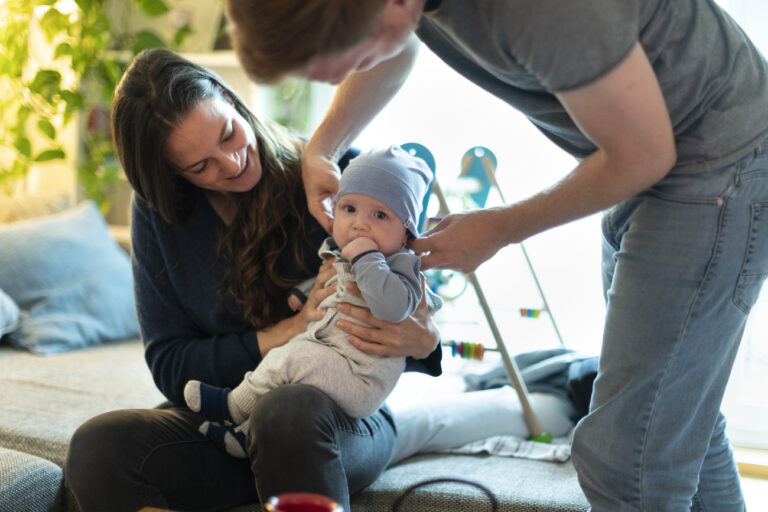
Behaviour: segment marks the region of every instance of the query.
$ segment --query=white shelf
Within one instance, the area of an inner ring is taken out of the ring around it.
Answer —
[[[241,70],[240,65],[233,50],[219,50],[221,51],[216,51],[201,53],[182,53],[181,56],[198,64],[213,69],[226,69]]]

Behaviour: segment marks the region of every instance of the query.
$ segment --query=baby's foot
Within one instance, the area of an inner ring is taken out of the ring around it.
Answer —
[[[199,430],[205,435],[218,447],[222,449],[232,456],[238,458],[247,458],[246,437],[243,431],[238,428],[218,424],[207,421],[200,425]]]
[[[235,418],[230,410],[228,403],[228,396],[231,390],[230,388],[222,388],[206,384],[196,380],[189,380],[185,386],[184,391],[184,398],[189,408],[193,411],[198,413],[209,421],[218,422],[226,422],[233,424],[241,422],[242,418]],[[236,417],[240,415],[235,411]]]

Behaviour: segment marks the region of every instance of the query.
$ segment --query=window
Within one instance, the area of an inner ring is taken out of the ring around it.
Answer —
[[[452,211],[463,209],[456,198],[464,185],[457,181],[463,154],[473,146],[484,146],[494,153],[498,162],[496,175],[507,201],[512,202],[528,197],[565,176],[577,164],[573,158],[552,144],[520,113],[459,75],[426,48],[422,48],[418,62],[403,89],[355,143],[362,148],[390,143],[418,142],[429,148],[435,157],[437,178],[448,195]],[[604,312],[600,272],[600,215],[594,215],[538,235],[526,241],[525,245],[566,346],[590,354],[599,354]],[[541,308],[540,299],[517,246],[509,246],[478,270],[479,278],[510,351],[515,352],[558,346],[558,341],[545,315],[536,320],[521,318],[517,310],[521,308]],[[461,299],[475,300],[474,293],[470,287]],[[487,204],[499,203],[499,198],[491,193]],[[481,317],[476,324],[486,326]],[[489,346],[495,345],[488,333]]]
[[[768,293],[765,286],[760,298],[752,310],[726,392],[722,409],[728,420],[728,432],[734,444],[753,447],[768,448],[768,397],[765,392],[765,377],[768,373]],[[736,19],[764,55],[768,55],[768,33],[763,29],[768,19],[768,4],[763,0],[719,0],[718,3]]]

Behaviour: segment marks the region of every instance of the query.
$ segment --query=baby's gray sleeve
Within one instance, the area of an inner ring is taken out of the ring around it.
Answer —
[[[420,278],[420,259],[412,253],[398,253],[385,259],[379,251],[371,251],[355,259],[352,264],[352,270],[355,275],[357,284],[361,291],[365,301],[374,316],[379,319],[395,323],[400,322],[413,313],[423,297]]]

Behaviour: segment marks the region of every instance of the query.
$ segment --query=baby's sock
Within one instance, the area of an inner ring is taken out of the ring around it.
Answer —
[[[184,389],[184,397],[187,404],[192,411],[200,413],[205,418],[210,421],[217,422],[231,422],[235,424],[241,424],[246,418],[240,412],[237,406],[232,402],[230,394],[231,388],[222,388],[206,384],[196,380],[189,380]]]
[[[199,430],[210,439],[218,447],[222,449],[232,456],[238,458],[247,458],[246,437],[244,433],[240,429],[206,421],[200,425]]]

